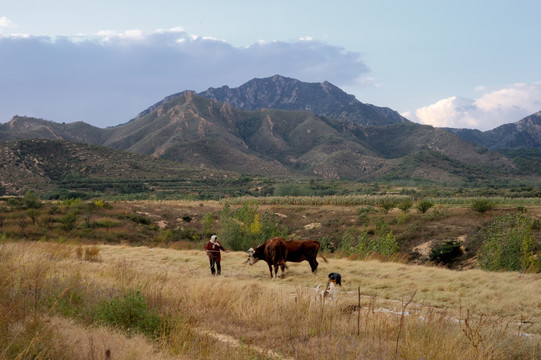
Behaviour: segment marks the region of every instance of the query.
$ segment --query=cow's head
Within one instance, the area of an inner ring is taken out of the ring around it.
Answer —
[[[257,252],[253,249],[255,248],[251,248],[246,252],[248,253],[248,257],[247,262],[251,265],[255,264],[260,259],[255,255],[256,253]]]

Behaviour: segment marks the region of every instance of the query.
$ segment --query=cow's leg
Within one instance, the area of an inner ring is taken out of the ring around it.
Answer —
[[[271,278],[273,278],[273,276],[272,265],[270,264],[268,264],[270,275]]]
[[[282,277],[286,276],[284,275],[285,269],[285,262],[282,262],[280,265],[281,273],[281,277]]]
[[[318,265],[318,263],[315,257],[310,261],[309,261],[311,268],[312,272],[315,273],[317,269]]]

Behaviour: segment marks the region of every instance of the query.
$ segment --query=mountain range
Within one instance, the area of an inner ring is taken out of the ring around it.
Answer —
[[[0,125],[0,140],[9,140],[4,147],[13,147],[13,141],[34,138],[90,144],[117,150],[124,155],[137,153],[152,159],[171,161],[208,172],[216,170],[278,178],[297,177],[312,177],[328,179],[349,179],[366,181],[387,180],[409,180],[459,184],[470,181],[504,180],[537,175],[526,172],[516,164],[515,159],[487,149],[485,143],[475,142],[467,131],[436,128],[417,124],[409,121],[393,110],[362,103],[330,83],[306,83],[277,75],[266,79],[254,79],[234,90],[226,86],[216,89],[211,88],[199,94],[192,91],[186,91],[169,96],[145,110],[127,123],[102,129],[80,122],[62,124],[46,120],[17,116],[7,123]],[[518,133],[528,131],[534,147],[540,117],[538,113],[512,127]],[[488,139],[493,134],[475,133],[476,139]],[[84,170],[75,166],[71,170],[86,176]],[[0,172],[0,185],[7,182]],[[70,163],[66,156],[62,161]],[[493,143],[506,143],[502,140]]]

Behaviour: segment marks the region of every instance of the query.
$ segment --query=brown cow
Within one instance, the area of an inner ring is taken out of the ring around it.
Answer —
[[[301,262],[305,260],[309,262],[311,269],[314,274],[317,269],[318,263],[316,259],[318,252],[320,248],[320,242],[313,240],[291,240],[285,241],[287,248],[287,255],[286,260],[292,262]],[[328,261],[322,256],[322,257],[326,263]]]
[[[287,254],[287,249],[285,239],[276,237],[268,240],[263,244],[258,246],[256,249],[250,248],[248,251],[249,257],[247,261],[251,266],[261,259],[267,262],[269,269],[271,278],[277,277],[278,269],[280,267],[283,275]],[[274,275],[273,277],[272,266],[274,266]]]

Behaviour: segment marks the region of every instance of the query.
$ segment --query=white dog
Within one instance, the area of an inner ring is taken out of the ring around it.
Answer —
[[[334,282],[333,281],[329,281],[325,290],[319,290],[322,284],[318,284],[316,288],[317,299],[323,303],[328,299],[332,301],[332,303],[336,303],[336,286]]]

